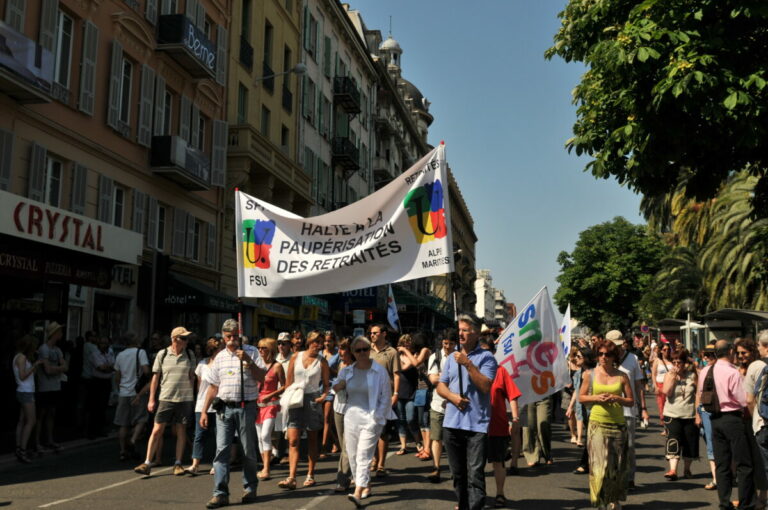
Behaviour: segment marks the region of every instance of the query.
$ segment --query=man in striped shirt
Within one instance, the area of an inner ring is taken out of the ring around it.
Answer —
[[[222,403],[216,411],[216,438],[217,450],[213,465],[215,470],[213,497],[207,502],[206,508],[218,508],[229,504],[230,448],[237,430],[243,450],[243,482],[245,489],[242,498],[242,504],[255,502],[258,482],[257,473],[257,453],[255,423],[258,410],[256,402],[258,394],[258,383],[263,382],[266,371],[248,352],[242,349],[239,340],[239,323],[233,319],[227,319],[222,326],[222,337],[227,347],[217,355],[210,367],[208,378],[210,385],[204,401],[203,409],[208,409],[216,396]],[[200,426],[205,429],[209,426],[207,413],[201,413]]]

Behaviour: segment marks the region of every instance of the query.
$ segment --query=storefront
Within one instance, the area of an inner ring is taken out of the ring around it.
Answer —
[[[173,327],[182,325],[202,339],[206,338],[220,331],[221,325],[226,318],[236,317],[240,307],[236,299],[217,290],[210,285],[187,275],[172,272],[167,276],[166,289],[158,303],[160,310],[166,312],[158,314],[155,318],[155,329],[164,332],[170,332]]]
[[[258,299],[252,313],[254,329],[245,329],[258,338],[262,338],[266,337],[277,338],[278,333],[285,331],[291,331],[297,328],[297,324],[296,307],[285,303],[286,300],[274,300]],[[288,303],[294,303],[294,298],[288,298]]]

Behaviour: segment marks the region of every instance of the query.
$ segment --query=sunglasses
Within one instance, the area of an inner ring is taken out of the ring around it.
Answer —
[[[598,352],[598,357],[612,357],[612,355],[610,353],[606,352]]]
[[[353,352],[356,353],[361,353],[370,351],[370,348],[366,348],[368,347],[364,348],[359,348],[354,350]]]
[[[261,351],[262,350],[268,350],[270,349],[266,346],[258,346],[257,349]]]

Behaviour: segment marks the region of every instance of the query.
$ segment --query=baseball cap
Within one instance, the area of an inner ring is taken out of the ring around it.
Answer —
[[[277,340],[278,342],[285,341],[290,341],[290,333],[288,332],[282,332],[278,334]]]
[[[624,341],[623,334],[618,330],[610,330],[605,334],[605,339],[610,341],[619,346],[623,345]]]
[[[192,334],[192,333],[182,326],[181,326],[174,328],[171,333],[171,337],[172,339],[178,337],[186,337]]]

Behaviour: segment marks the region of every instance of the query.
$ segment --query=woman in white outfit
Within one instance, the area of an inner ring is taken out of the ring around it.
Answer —
[[[370,496],[369,483],[370,479],[369,468],[382,430],[388,419],[395,419],[391,406],[391,391],[388,373],[380,364],[372,362],[370,355],[371,343],[366,337],[358,336],[351,342],[351,350],[356,360],[354,364],[344,368],[340,371],[337,384],[333,387],[335,391],[346,390],[347,406],[344,421],[344,442],[355,483],[355,492],[347,497],[358,507],[362,507],[362,500]]]

